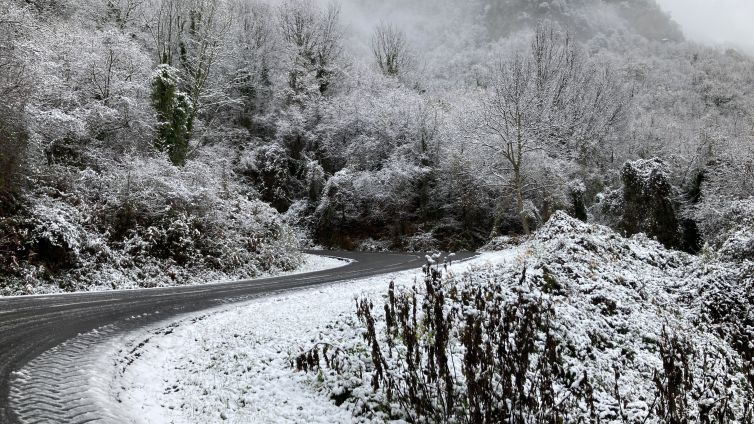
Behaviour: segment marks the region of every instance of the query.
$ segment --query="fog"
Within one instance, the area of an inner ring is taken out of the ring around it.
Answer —
[[[665,10],[678,22],[689,39],[705,43],[717,45],[730,45],[737,46],[754,55],[754,1],[750,0],[657,0],[661,7]]]

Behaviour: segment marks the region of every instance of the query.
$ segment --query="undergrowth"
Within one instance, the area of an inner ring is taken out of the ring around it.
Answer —
[[[574,354],[568,338],[568,329],[559,318],[557,304],[563,301],[561,293],[552,291],[552,276],[528,273],[526,268],[507,279],[498,276],[481,281],[468,274],[458,278],[443,273],[439,267],[427,265],[424,269],[424,279],[409,288],[397,288],[391,281],[381,313],[368,297],[357,298],[356,313],[364,342],[350,349],[320,342],[293,360],[296,370],[317,373],[319,382],[325,379],[324,369],[339,377],[346,389],[331,393],[336,404],[351,402],[355,415],[382,420],[403,420],[413,423],[567,423],[575,422],[620,423],[753,423],[751,363],[700,347],[669,328],[664,328],[653,349],[659,365],[646,376],[646,392],[639,396],[629,396],[624,375],[632,361],[615,361],[611,378],[590,374],[586,366],[574,367],[565,357]],[[372,394],[359,396],[354,378],[370,388]]]

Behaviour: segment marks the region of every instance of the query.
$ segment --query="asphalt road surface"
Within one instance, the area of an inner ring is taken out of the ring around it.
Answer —
[[[104,338],[129,331],[180,315],[212,308],[225,303],[245,300],[259,295],[335,282],[355,279],[392,272],[418,268],[425,263],[424,255],[350,252],[309,252],[352,259],[356,261],[344,267],[311,273],[219,284],[152,289],[40,296],[0,298],[0,423],[90,421],[93,413],[86,405],[76,405],[63,400],[81,389],[73,376],[76,366],[72,358],[63,355],[73,349],[91,349],[91,344],[99,342],[96,337]],[[35,376],[18,377],[18,371],[25,367],[32,368],[53,365],[59,372],[46,371]],[[46,394],[34,393],[25,387],[13,387],[15,379],[48,387]],[[86,343],[68,343],[96,329],[108,329],[89,336]],[[453,260],[461,260],[473,256],[469,253],[459,254]],[[26,395],[27,406],[18,401],[12,402],[12,395],[23,400]],[[68,415],[57,415],[63,411]],[[65,344],[74,345],[61,348]]]

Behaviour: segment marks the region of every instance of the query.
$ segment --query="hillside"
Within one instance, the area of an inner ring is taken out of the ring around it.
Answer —
[[[210,278],[238,277],[295,267],[300,246],[392,250],[475,249],[498,235],[528,235],[560,211],[631,234],[643,231],[670,247],[691,252],[721,247],[715,228],[733,229],[715,217],[751,212],[754,99],[753,58],[732,50],[717,50],[684,41],[676,24],[651,1],[476,1],[344,2],[339,6],[316,1],[141,0],[32,1],[0,0],[0,69],[0,92],[5,100],[0,107],[0,285],[6,293],[179,284],[194,275]],[[599,210],[603,201],[625,192],[623,173],[626,163],[655,159],[665,167],[662,200],[667,234],[655,234],[656,225],[629,226],[625,214],[642,209],[629,202],[613,202],[626,208]],[[740,246],[750,244],[749,229],[739,228]],[[515,111],[518,120],[499,119]]]

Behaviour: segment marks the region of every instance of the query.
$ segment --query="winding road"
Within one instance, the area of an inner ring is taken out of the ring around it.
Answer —
[[[226,303],[246,300],[265,294],[360,278],[421,267],[425,262],[424,255],[350,252],[321,252],[313,251],[308,253],[342,257],[355,261],[343,267],[311,273],[217,284],[153,289],[22,297],[0,298],[0,423],[55,422],[88,422],[99,421],[91,405],[75,402],[82,388],[77,373],[83,365],[76,363],[76,356],[117,335],[177,316],[208,309]],[[459,254],[454,259],[466,259],[473,254]],[[43,387],[41,391],[32,387]]]

